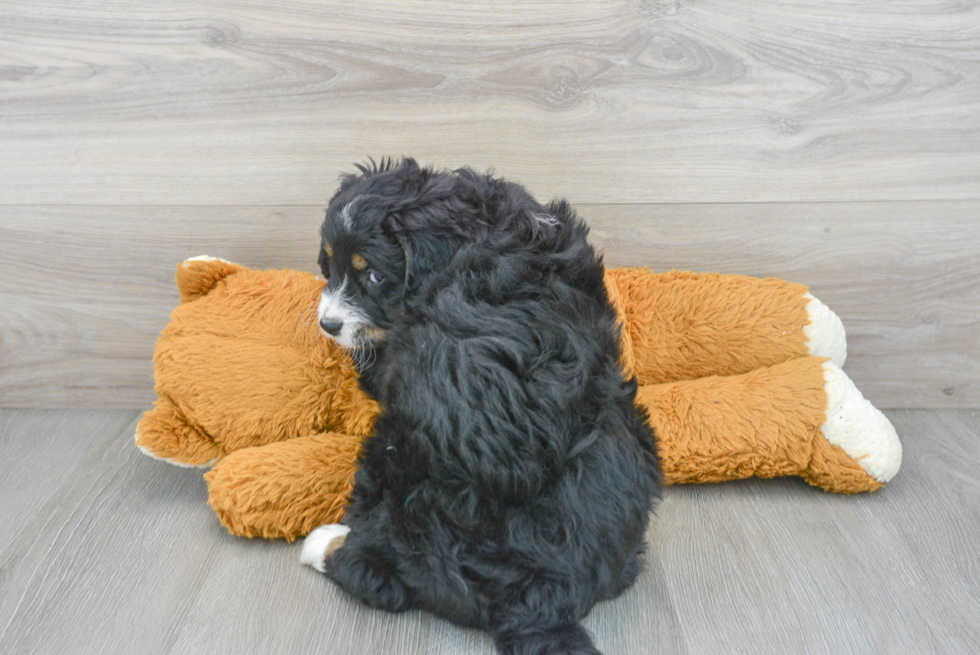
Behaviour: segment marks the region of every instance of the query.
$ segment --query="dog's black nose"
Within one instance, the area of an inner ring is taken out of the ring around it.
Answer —
[[[334,336],[338,336],[343,326],[343,322],[335,319],[321,319],[319,323],[322,329],[329,334]]]

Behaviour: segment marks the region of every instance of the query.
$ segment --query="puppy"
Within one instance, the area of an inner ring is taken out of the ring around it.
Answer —
[[[344,525],[321,526],[306,539],[302,558],[369,606],[396,612],[420,607],[461,625],[487,630],[502,654],[598,653],[580,622],[596,602],[618,596],[638,575],[648,516],[660,488],[653,435],[635,401],[637,382],[624,379],[617,363],[620,355],[617,317],[604,288],[602,261],[587,240],[588,229],[563,200],[541,206],[521,186],[467,169],[443,171],[424,168],[407,159],[358,167],[358,173],[344,176],[323,223],[319,263],[327,282],[318,308],[322,332],[353,352],[364,388],[383,408],[363,448]]]

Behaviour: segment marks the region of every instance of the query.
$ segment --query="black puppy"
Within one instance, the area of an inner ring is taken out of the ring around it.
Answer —
[[[362,451],[345,525],[321,526],[305,540],[302,559],[370,606],[391,611],[424,608],[459,624],[488,630],[502,654],[598,653],[579,622],[596,602],[617,596],[636,580],[649,512],[660,487],[653,435],[635,401],[636,383],[620,373],[617,318],[604,289],[602,260],[587,241],[588,229],[564,201],[541,206],[521,186],[467,169],[437,171],[408,160],[359,166],[359,174],[345,176],[329,207],[322,229],[321,268],[327,280],[318,311],[322,330],[353,352],[365,390],[377,398],[383,409]]]

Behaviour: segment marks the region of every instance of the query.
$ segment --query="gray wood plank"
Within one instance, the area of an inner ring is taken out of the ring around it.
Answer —
[[[980,650],[980,582],[975,574],[980,558],[975,546],[980,535],[980,481],[974,465],[980,455],[980,419],[975,411],[889,411],[904,444],[903,470],[881,493],[848,497],[817,493],[796,480],[748,481],[712,486],[671,487],[653,534],[686,642],[694,653],[744,652],[754,642],[765,652],[824,653],[971,653]]]
[[[648,265],[657,270],[676,268],[781,277],[811,285],[813,292],[841,316],[849,334],[848,371],[866,396],[880,407],[980,407],[980,202],[942,202],[685,205],[581,205],[579,209],[593,226],[593,237],[611,265]],[[293,268],[315,272],[316,233],[323,207],[0,207],[0,383],[0,407],[83,406],[147,408],[153,400],[151,355],[155,339],[179,299],[172,280],[177,262],[205,253],[260,268]]]
[[[107,435],[116,435],[121,426],[129,422],[132,412],[83,412],[67,410],[7,410],[0,412],[0,528],[0,534],[9,537],[34,520],[66,483],[78,474],[78,468],[85,455],[104,441]],[[4,548],[5,538],[0,541],[0,550]]]
[[[345,595],[320,574],[298,563],[299,543],[289,545],[282,541],[251,540],[228,537],[223,540],[220,556],[215,560],[169,651],[174,654],[223,652],[232,653],[408,653],[425,652],[434,617],[420,612],[391,615],[365,607]]]
[[[849,497],[829,495],[791,479],[668,488],[649,533],[648,565],[635,586],[619,599],[598,605],[585,622],[607,655],[662,653],[879,653],[883,652],[970,653],[980,650],[980,555],[974,547],[980,537],[980,480],[973,464],[980,458],[980,416],[974,410],[888,412],[906,444],[903,471],[880,493]],[[73,472],[0,546],[0,652],[294,653],[492,654],[486,635],[461,629],[421,612],[392,615],[362,607],[297,561],[299,544],[228,537],[207,508],[200,473],[152,461],[139,455],[129,440],[136,413],[115,411],[11,412],[0,410],[0,453],[29,436],[76,425],[78,441],[92,444]],[[35,462],[57,461],[59,443],[53,439],[31,441]],[[0,461],[0,478],[21,464]]]
[[[681,622],[670,591],[671,584],[660,560],[660,554],[655,552],[651,545],[644,559],[645,567],[634,586],[629,589],[619,598],[598,604],[582,624],[595,636],[596,647],[608,654],[630,654],[643,655],[654,653],[665,655],[685,655],[698,652],[688,649]],[[652,544],[652,538],[656,530],[657,519],[653,518],[647,541]]]
[[[116,424],[80,461],[72,476],[44,506],[38,508],[33,519],[9,534],[0,553],[4,592],[0,597],[0,652],[164,653],[174,626],[182,621],[224,536],[205,503],[206,491],[200,472],[155,463],[141,454],[132,443],[137,412],[79,411],[80,418],[110,419]],[[40,462],[49,460],[57,443],[40,444],[35,455]],[[16,421],[6,427],[19,434]]]
[[[0,202],[25,204],[316,204],[324,201],[337,174],[368,155],[410,153],[435,164],[492,166],[546,194],[566,195],[578,203],[980,199],[980,93],[977,73],[980,36],[977,3],[939,0],[880,3],[806,1],[775,5],[764,0],[683,2],[605,0],[517,3],[343,2],[187,0],[119,9],[103,2],[15,0],[0,3],[3,66],[0,70]]]
[[[877,551],[883,555],[897,597],[906,600],[899,616],[924,623],[939,653],[980,652],[980,550],[980,476],[976,464],[980,459],[980,411],[954,413],[902,412],[890,414],[906,445],[906,456],[914,462],[901,479],[901,497],[880,508],[865,503],[850,507],[855,520],[848,523],[866,526],[866,532],[849,532],[855,546],[862,546],[869,555]]]

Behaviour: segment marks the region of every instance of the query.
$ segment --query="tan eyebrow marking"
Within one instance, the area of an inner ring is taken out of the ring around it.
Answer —
[[[359,253],[355,253],[352,258],[352,263],[353,267],[357,270],[363,270],[367,268],[368,264],[367,260],[361,255]]]
[[[329,242],[325,242],[324,246],[324,250],[328,256],[332,258],[333,256],[333,250]]]

